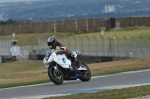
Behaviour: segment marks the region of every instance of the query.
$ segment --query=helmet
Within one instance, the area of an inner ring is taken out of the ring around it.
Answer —
[[[55,44],[57,41],[55,36],[51,36],[53,37],[49,37],[47,43],[50,48],[52,48],[56,45]]]

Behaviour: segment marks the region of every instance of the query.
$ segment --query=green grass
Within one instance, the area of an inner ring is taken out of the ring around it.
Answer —
[[[109,74],[113,74],[122,72],[135,71],[141,70],[150,69],[150,65],[148,66],[146,66],[134,68],[125,68],[121,70],[110,70],[104,71],[106,70],[99,72],[98,72],[94,75],[92,76],[104,75]]]
[[[16,33],[16,38],[19,42],[19,45],[22,46],[29,46],[38,45],[37,39],[36,36],[41,37],[39,38],[44,39],[45,37],[46,41],[48,37],[53,35],[57,35],[56,36],[60,42],[61,40],[62,42],[62,38],[64,39],[64,43],[67,44],[68,44],[68,39],[69,37],[71,41],[70,44],[73,45],[74,43],[73,35],[75,38],[76,36],[77,42],[80,46],[81,42],[81,41],[79,37],[79,36],[83,38],[83,41],[85,41],[85,45],[87,45],[87,40],[86,36],[88,36],[91,40],[91,44],[95,43],[95,41],[93,37],[93,36],[96,37],[100,45],[102,41],[102,39],[100,37],[100,36],[104,38],[105,40],[105,44],[109,45],[108,41],[108,37],[113,38],[113,37],[117,37],[121,40],[124,41],[124,38],[122,37],[125,37],[130,40],[131,40],[131,36],[138,40],[137,44],[141,41],[140,38],[140,37],[144,38],[145,42],[148,47],[149,43],[150,37],[149,39],[150,33],[150,28],[144,27],[132,27],[134,28],[128,27],[130,28],[120,29],[115,29],[108,31],[105,32],[104,35],[101,35],[100,32],[86,33],[79,33],[65,32],[51,33],[53,32],[48,33],[44,33],[28,34],[21,34],[17,35]],[[12,39],[12,38],[11,34],[10,36],[0,36],[0,39]],[[28,42],[29,40],[30,42],[30,43]],[[44,43],[46,43],[45,41]]]
[[[0,78],[0,88],[4,88],[20,86],[36,84],[48,82],[50,82],[50,81],[47,75],[47,70],[43,64],[42,61],[17,61],[17,62],[1,63],[0,66],[0,73],[1,71]]]
[[[127,99],[135,97],[139,97],[147,95],[150,95],[150,86],[138,86],[140,87],[135,87],[120,89],[112,90],[104,91],[93,93],[83,94],[71,95],[58,97],[44,98],[45,99]]]
[[[16,83],[6,84],[0,84],[0,88],[6,88],[13,87],[24,86],[29,85],[40,84],[50,82],[49,78],[48,80],[35,81],[31,82],[25,82],[19,83],[21,82]]]
[[[53,33],[49,32],[51,33],[42,33],[28,34],[21,34],[17,35],[17,33],[15,39],[17,39],[19,43],[20,46],[29,46],[38,45],[37,36],[43,39],[43,38],[47,38],[46,39],[51,36],[54,35],[55,35],[59,38],[64,37],[71,35],[74,35],[74,33],[68,33],[70,32],[66,33],[59,33],[61,32],[57,33]],[[10,40],[14,38],[10,35],[8,36],[0,36],[0,39],[5,39]]]

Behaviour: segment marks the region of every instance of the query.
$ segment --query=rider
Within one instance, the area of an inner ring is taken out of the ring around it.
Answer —
[[[64,54],[62,53],[66,54],[66,56],[70,59],[75,62],[77,62],[77,68],[79,65],[79,63],[78,63],[76,58],[74,57],[73,53],[68,50],[65,46],[66,45],[64,45],[57,41],[56,37],[54,36],[50,37],[49,36],[47,43],[50,49],[57,49],[58,50],[57,54]]]

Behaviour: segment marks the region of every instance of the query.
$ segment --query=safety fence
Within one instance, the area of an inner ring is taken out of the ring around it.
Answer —
[[[90,37],[86,36],[83,37],[79,36],[68,36],[70,37],[58,38],[58,41],[62,43],[71,51],[80,50],[82,55],[95,56],[111,56],[122,57],[141,58],[150,57],[150,36],[144,37],[122,37],[121,38],[115,37],[110,37],[98,36],[100,37],[94,36]],[[22,56],[28,59],[29,54],[33,54],[38,55],[36,54],[44,55],[46,54],[48,49],[49,49],[47,45],[47,38],[37,36],[37,39],[38,45],[32,46],[21,46],[20,48],[20,52]],[[10,56],[10,49],[9,40],[0,39],[0,56]]]
[[[14,52],[18,50],[15,49],[10,49],[14,46],[10,43],[12,43],[12,40],[4,39],[0,39],[0,56],[12,57],[11,56],[12,51],[14,51]],[[28,59],[29,54],[34,52],[34,49],[38,47],[36,46],[20,46],[22,47],[18,46],[16,47],[19,47],[19,54],[20,52],[19,56],[24,58]]]
[[[0,56],[10,56],[10,49],[9,40],[4,39],[0,39]]]
[[[72,37],[62,38],[58,38],[58,41],[66,45],[70,51],[79,50],[81,51],[82,55],[95,56],[109,56],[126,57],[137,58],[150,57],[150,37],[129,37],[131,38],[124,37],[120,38],[116,37],[105,37],[101,36],[97,37],[96,36],[90,37],[87,36],[83,37],[77,36],[79,37],[70,36]],[[38,51],[36,51],[40,54],[46,54],[46,53],[48,49],[47,42],[47,38],[43,38],[37,37],[38,41]]]

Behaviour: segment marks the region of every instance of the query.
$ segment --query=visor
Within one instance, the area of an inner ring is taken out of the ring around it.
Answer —
[[[48,46],[52,46],[55,42],[55,41],[51,42],[48,42]]]

